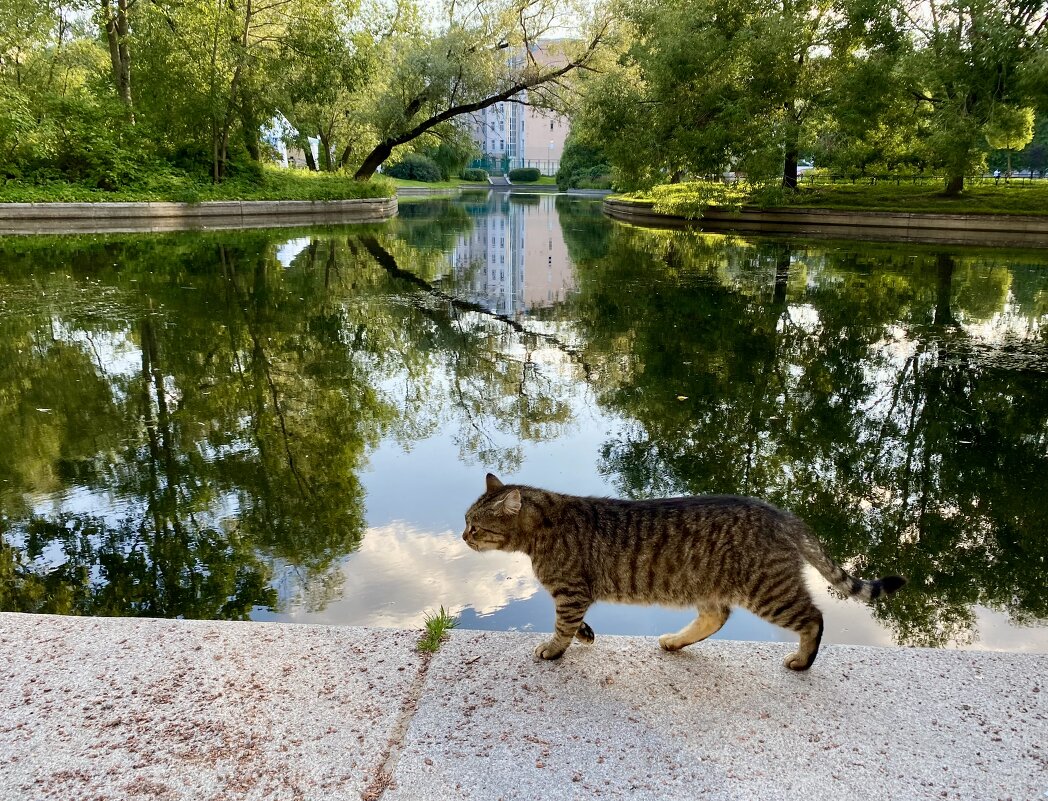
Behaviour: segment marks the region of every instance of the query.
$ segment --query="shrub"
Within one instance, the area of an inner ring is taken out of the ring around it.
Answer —
[[[575,137],[570,136],[567,140],[556,178],[558,186],[562,191],[572,188],[611,188],[611,167],[605,154],[601,148],[579,142]]]
[[[541,173],[539,169],[535,168],[517,168],[509,170],[508,177],[511,182],[522,183],[530,183],[538,181],[541,177]]]
[[[408,153],[396,164],[391,166],[385,170],[385,174],[391,177],[426,182],[440,182],[442,178],[440,168],[432,159],[417,153]]]
[[[469,168],[462,171],[461,176],[462,180],[474,182],[487,182],[489,176],[486,170],[478,168]]]
[[[657,213],[674,215],[690,219],[700,219],[705,209],[711,206],[735,210],[739,209],[747,199],[747,190],[737,185],[726,185],[720,182],[696,181],[687,183],[672,184],[656,186],[647,192],[622,196],[626,199],[635,199],[650,200],[654,202],[654,209]]]

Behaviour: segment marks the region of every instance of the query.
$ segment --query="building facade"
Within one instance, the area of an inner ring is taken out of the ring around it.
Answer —
[[[526,93],[522,92],[512,101],[500,102],[467,116],[466,127],[482,154],[473,166],[482,167],[490,173],[500,175],[518,167],[536,167],[545,175],[554,175],[558,169],[568,131],[568,120],[552,112],[526,105]],[[558,56],[537,46],[531,53],[539,64],[551,64]]]

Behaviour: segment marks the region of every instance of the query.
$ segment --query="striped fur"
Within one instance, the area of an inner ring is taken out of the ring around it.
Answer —
[[[506,485],[488,473],[486,492],[468,509],[463,539],[475,550],[519,551],[529,555],[537,578],[552,595],[556,608],[555,636],[535,649],[539,659],[558,659],[575,637],[590,644],[595,636],[583,617],[596,600],[697,607],[699,616],[681,631],[660,637],[660,646],[672,652],[706,638],[722,628],[734,606],[741,606],[767,620],[801,635],[798,650],[784,660],[788,669],[807,670],[817,655],[823,629],[823,616],[813,602],[802,573],[805,562],[812,564],[837,590],[867,602],[897,591],[906,581],[897,575],[867,582],[850,575],[830,557],[806,525],[796,516],[757,499],[732,496],[702,496],[635,501],[570,496],[521,485]]]

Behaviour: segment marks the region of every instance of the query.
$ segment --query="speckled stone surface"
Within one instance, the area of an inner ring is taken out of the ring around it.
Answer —
[[[681,799],[973,799],[1043,799],[1048,788],[1048,655],[831,646],[824,649],[811,671],[799,675],[781,667],[788,644],[709,641],[675,654],[660,652],[652,638],[599,637],[592,648],[573,644],[559,663],[533,663],[531,653],[540,636],[457,631],[430,666],[421,702],[408,730],[387,799],[534,799],[538,798]]]
[[[127,799],[358,799],[372,781],[404,705],[420,678],[415,632],[355,628],[161,620],[71,618],[0,614],[0,798],[4,801]]]
[[[787,644],[710,641],[673,655],[659,651],[653,638],[601,637],[592,648],[574,644],[559,663],[532,661],[537,635],[459,631],[430,659],[413,649],[419,632],[277,624],[70,618],[0,614],[0,801],[135,799],[572,799],[579,798],[682,799],[950,799],[1034,801],[1048,797],[1048,655],[827,646],[810,672],[797,675],[781,667]]]

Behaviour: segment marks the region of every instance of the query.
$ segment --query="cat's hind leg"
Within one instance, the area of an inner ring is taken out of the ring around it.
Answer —
[[[668,651],[675,651],[705,639],[720,630],[729,617],[731,611],[729,606],[715,604],[700,606],[698,617],[675,634],[665,634],[659,637],[659,643],[661,648]]]
[[[588,645],[592,645],[595,640],[595,634],[591,627],[583,620],[574,636],[581,642]]]
[[[799,588],[791,593],[773,600],[769,598],[750,604],[749,608],[761,617],[783,628],[799,633],[800,639],[798,650],[785,658],[783,665],[791,670],[804,671],[811,667],[818,653],[823,632],[823,614],[814,604],[808,590]]]

